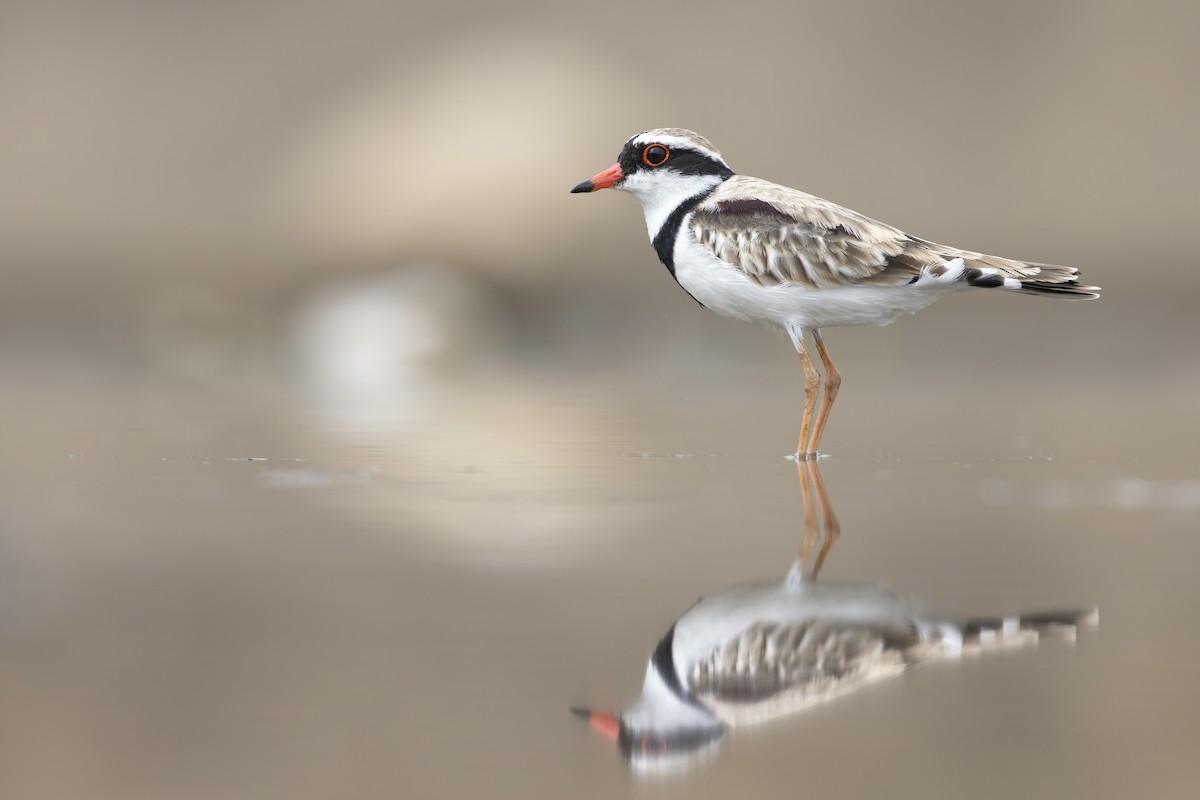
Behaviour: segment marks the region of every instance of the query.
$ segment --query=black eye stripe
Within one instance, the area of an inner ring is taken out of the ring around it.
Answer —
[[[670,148],[669,159],[660,165],[661,169],[677,172],[684,175],[712,175],[727,179],[734,174],[733,170],[716,158],[681,144]],[[652,141],[647,143],[643,139],[643,143],[627,142],[617,159],[627,179],[638,171],[649,172],[654,168],[643,161],[643,155],[646,149],[656,143]]]

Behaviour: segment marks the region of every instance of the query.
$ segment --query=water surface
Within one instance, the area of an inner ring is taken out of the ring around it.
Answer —
[[[1078,422],[1113,417],[1123,398],[1045,382],[1042,390],[1072,398],[1017,421],[1001,412],[1015,401],[1002,381],[955,387],[953,406],[930,404],[928,385],[889,397],[885,407],[849,382],[832,420],[820,469],[843,527],[821,579],[886,584],[954,617],[1098,605],[1102,625],[1071,644],[1055,640],[925,667],[782,721],[735,732],[692,772],[649,778],[632,774],[613,747],[568,715],[573,704],[617,709],[637,696],[650,648],[696,597],[748,580],[783,577],[800,549],[805,514],[795,464],[782,458],[795,438],[797,376],[751,363],[729,367],[736,381],[680,383],[631,373],[620,380],[554,376],[435,383],[410,398],[317,399],[287,385],[231,398],[142,373],[85,377],[83,395],[35,373],[5,386],[5,407],[28,423],[6,429],[0,461],[0,641],[3,645],[0,783],[5,797],[612,797],[636,791],[656,796],[867,796],[977,796],[1186,797],[1200,782],[1196,689],[1200,476],[1169,433],[1149,423],[1139,451],[1122,452]]]

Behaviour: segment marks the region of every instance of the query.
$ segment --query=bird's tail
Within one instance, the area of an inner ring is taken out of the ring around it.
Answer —
[[[1100,288],[1095,286],[1081,285],[1079,281],[1079,269],[1072,267],[1034,263],[1029,263],[1028,267],[1037,269],[1036,275],[1018,278],[1020,284],[1016,291],[1023,293],[1066,299],[1091,299],[1099,297]]]
[[[1080,630],[1094,628],[1099,625],[1099,611],[1092,609],[1036,613],[1005,617],[982,617],[923,626],[918,630],[916,639],[910,643],[906,654],[910,661],[915,661],[1006,645],[1034,643],[1044,636],[1074,640]]]
[[[956,624],[963,649],[986,648],[991,646],[1035,641],[1044,636],[1074,640],[1080,630],[1099,627],[1099,609],[1088,609],[1033,613],[1007,617],[980,617],[968,619]]]
[[[1099,297],[1100,287],[1079,284],[1079,268],[1031,262],[1022,262],[990,256],[980,256],[965,259],[964,278],[969,285],[986,288],[999,287],[1022,293],[1067,299],[1090,299]]]

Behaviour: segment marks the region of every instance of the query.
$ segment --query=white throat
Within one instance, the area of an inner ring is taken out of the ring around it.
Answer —
[[[673,211],[685,200],[709,190],[722,182],[725,178],[715,175],[683,175],[668,169],[656,172],[638,171],[617,187],[634,195],[642,204],[649,236],[652,241]]]

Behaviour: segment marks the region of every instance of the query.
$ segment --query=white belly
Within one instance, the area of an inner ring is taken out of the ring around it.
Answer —
[[[813,289],[793,284],[764,287],[754,282],[742,272],[719,259],[706,247],[698,243],[688,230],[685,223],[682,234],[678,239],[674,255],[675,276],[682,287],[707,308],[721,315],[745,321],[776,326],[787,330],[856,325],[888,325],[902,314],[917,312],[962,286],[923,280],[911,285],[899,286],[849,286]]]

